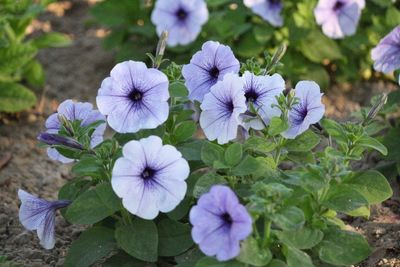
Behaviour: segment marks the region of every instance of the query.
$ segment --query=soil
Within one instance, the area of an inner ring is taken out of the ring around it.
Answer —
[[[82,228],[68,223],[61,216],[57,216],[55,249],[45,251],[39,244],[36,234],[25,230],[19,222],[17,191],[20,188],[46,199],[56,199],[59,188],[72,177],[70,173],[70,166],[57,163],[48,158],[45,150],[38,147],[36,137],[44,127],[45,118],[55,110],[59,103],[68,98],[77,100],[94,102],[96,94],[101,82],[109,73],[114,64],[113,54],[106,51],[101,47],[101,36],[104,36],[104,30],[89,24],[88,9],[93,0],[75,0],[58,2],[50,6],[49,11],[44,14],[33,24],[34,30],[52,30],[62,32],[72,36],[73,44],[67,48],[45,49],[39,53],[38,58],[45,68],[47,79],[44,90],[36,93],[41,99],[37,107],[33,110],[9,117],[0,117],[0,257],[4,256],[11,262],[20,266],[44,267],[49,266],[62,266],[69,244],[80,235]],[[369,220],[358,218],[351,222],[351,228],[365,235],[374,249],[373,254],[359,266],[364,267],[371,267],[375,266],[390,267],[400,266],[400,212],[399,195],[397,192],[394,197],[381,205],[374,206]],[[396,86],[381,82],[373,82],[349,86],[333,87],[328,91],[324,100],[327,106],[327,116],[341,119],[348,118],[350,113],[369,103],[371,96],[377,93],[392,91]],[[394,191],[399,192],[399,183],[392,182]]]

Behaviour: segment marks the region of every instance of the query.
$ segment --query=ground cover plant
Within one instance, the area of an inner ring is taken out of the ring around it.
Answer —
[[[51,1],[45,0],[38,1],[28,0],[15,1],[13,0],[1,0],[0,3],[0,112],[18,112],[29,108],[35,105],[36,101],[36,95],[29,88],[39,88],[44,85],[45,75],[42,66],[35,58],[35,56],[41,48],[66,46],[70,41],[69,37],[62,34],[54,32],[42,34],[34,38],[28,38],[27,33],[27,29],[31,23],[45,8]]]
[[[229,46],[213,41],[206,41],[184,66],[163,59],[167,36],[164,32],[150,66],[138,61],[125,61],[116,65],[102,82],[96,98],[97,110],[91,104],[67,100],[59,105],[57,112],[46,120],[46,130],[37,137],[47,148],[49,157],[62,163],[73,162],[72,172],[76,177],[60,189],[58,201],[40,199],[21,189],[18,194],[21,200],[20,221],[28,230],[36,230],[43,248],[51,249],[55,242],[55,218],[57,209],[70,223],[90,225],[72,245],[66,257],[65,266],[87,266],[100,261],[105,266],[129,265],[138,266],[253,266],[345,266],[358,263],[369,256],[371,249],[362,235],[348,230],[340,214],[368,217],[371,205],[382,202],[391,196],[392,191],[385,177],[376,170],[354,171],[351,163],[361,160],[368,151],[375,150],[384,155],[388,153],[386,147],[374,137],[374,120],[384,101],[377,102],[360,121],[340,124],[324,117],[325,110],[319,85],[312,81],[300,81],[292,88],[286,88],[285,81],[277,71],[287,69],[279,63],[285,52],[285,46],[280,47],[273,55],[266,55],[264,65],[252,59],[240,63]],[[115,131],[111,138],[103,139],[106,124]]]
[[[298,0],[294,1],[250,0],[217,0],[175,1],[169,0],[147,1],[130,1],[106,0],[96,4],[90,12],[99,23],[108,27],[111,31],[104,41],[104,47],[118,50],[117,61],[131,59],[146,60],[145,54],[147,47],[151,46],[163,30],[168,30],[170,34],[168,55],[178,63],[182,64],[188,61],[193,53],[207,40],[215,40],[229,45],[241,60],[252,57],[264,62],[264,51],[269,48],[271,52],[285,42],[290,48],[283,61],[286,67],[285,76],[294,83],[300,80],[309,79],[317,81],[323,89],[333,82],[343,83],[376,77],[372,69],[371,50],[385,34],[400,23],[399,3],[395,1],[333,0]],[[392,79],[392,75],[386,77]]]

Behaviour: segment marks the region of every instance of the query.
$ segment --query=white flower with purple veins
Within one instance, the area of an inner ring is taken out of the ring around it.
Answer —
[[[88,126],[88,125],[101,120],[105,121],[105,117],[97,110],[94,110],[92,104],[88,103],[75,102],[71,100],[66,100],[60,104],[57,110],[57,113],[50,115],[45,124],[46,128],[47,128],[46,133],[51,134],[58,134],[62,127],[62,123],[60,122],[59,117],[61,115],[71,122],[76,121],[80,121],[80,126]],[[90,146],[94,147],[99,144],[103,141],[103,135],[107,124],[103,123],[97,126],[91,137]],[[70,163],[75,161],[62,155],[54,148],[48,148],[47,151],[49,157],[54,160],[57,160],[63,163]]]
[[[36,230],[38,236],[40,240],[40,244],[46,249],[52,249],[55,244],[55,240],[54,236],[55,232],[55,218],[57,209],[63,208],[69,205],[72,201],[66,200],[48,201],[39,198],[28,193],[23,190],[19,189],[18,192],[18,196],[21,201],[21,204],[19,212],[19,219],[21,223],[26,229],[31,230]]]
[[[167,44],[171,46],[182,45],[186,45],[195,40],[201,31],[202,25],[206,23],[208,19],[208,12],[206,4],[204,0],[157,0],[151,18],[152,22],[156,25],[157,34],[160,36],[163,31],[168,31],[168,35]]]
[[[202,111],[200,117],[200,125],[208,139],[212,141],[216,139],[219,144],[224,144],[236,138],[238,127],[242,122],[240,115],[247,110],[246,101],[243,89],[244,83],[243,79],[236,74],[229,73],[225,75],[222,81],[217,82],[211,89],[209,93],[205,95],[204,99],[200,107]]]
[[[317,24],[322,25],[322,29],[325,35],[335,39],[341,38],[352,35],[356,32],[356,30],[361,13],[361,11],[365,6],[365,0],[319,0],[318,4],[314,10],[314,14],[316,18]]]
[[[166,121],[169,113],[169,104],[168,106],[169,93],[168,89],[169,83],[167,76],[159,70],[152,68],[147,68],[143,62],[126,61],[116,65],[111,71],[110,76],[103,80],[96,99],[98,108],[102,114],[107,115],[107,121],[111,128],[120,133],[137,132],[142,129],[154,129]]]
[[[400,69],[400,26],[398,26],[395,28],[379,42],[379,43],[371,52],[372,59],[374,60],[374,69],[385,73],[389,73],[398,69]]]
[[[251,104],[261,118],[253,119],[246,121],[248,119],[247,116],[243,115],[243,126],[247,129],[252,128],[256,130],[261,130],[265,128],[265,125],[269,124],[271,118],[276,116],[280,116],[281,112],[279,108],[275,107],[271,107],[275,104],[277,105],[277,101],[276,96],[280,95],[285,88],[285,82],[281,75],[277,74],[270,76],[257,76],[250,72],[246,71],[243,76],[245,82],[243,88],[245,93],[246,103],[249,108]]]
[[[319,85],[312,81],[302,81],[296,84],[295,91],[295,95],[299,100],[298,104],[294,105],[289,112],[289,129],[282,134],[285,138],[293,139],[307,130],[309,126],[318,122],[322,119],[325,111],[325,105],[321,102],[322,96]]]
[[[282,1],[280,0],[244,0],[244,5],[252,10],[254,13],[258,15],[263,19],[268,22],[272,25],[278,27],[283,25],[283,20],[281,15],[282,7]]]
[[[208,41],[203,44],[202,49],[194,54],[189,64],[183,66],[182,74],[185,80],[185,84],[189,91],[189,97],[192,101],[196,100],[202,102],[205,95],[209,92],[211,87],[219,81],[223,79],[224,75],[228,73],[238,73],[240,69],[240,63],[235,57],[230,47],[226,46],[214,41]]]
[[[124,145],[122,152],[124,156],[117,160],[113,168],[111,183],[114,191],[122,200],[123,205],[129,212],[142,218],[150,220],[155,218],[159,212],[170,212],[181,202],[185,195],[187,188],[185,180],[188,176],[190,171],[188,163],[177,149],[170,145],[162,145],[162,140],[156,136],[151,136],[137,141],[131,141]]]

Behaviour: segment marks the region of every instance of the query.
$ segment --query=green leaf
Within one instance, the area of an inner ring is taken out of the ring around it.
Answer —
[[[260,169],[264,167],[263,165],[262,167],[262,162],[251,156],[247,155],[246,155],[240,163],[230,171],[233,175],[242,176],[247,175],[254,174],[260,171]]]
[[[210,142],[205,142],[202,147],[201,150],[201,158],[203,162],[207,165],[211,167],[213,167],[215,161],[224,162],[224,149],[220,146]]]
[[[156,267],[158,266],[154,263],[150,263],[142,261],[139,260],[134,258],[128,254],[123,251],[119,251],[119,252],[106,260],[101,266],[104,267]]]
[[[113,229],[108,228],[104,227],[92,227],[81,234],[78,239],[73,242],[69,250],[65,260],[64,267],[87,267],[107,256],[113,251],[117,250],[117,245],[114,238],[114,233]]]
[[[71,39],[65,34],[54,32],[50,32],[42,35],[32,40],[32,45],[33,45],[38,48],[57,47],[63,47],[67,46],[71,44]]]
[[[382,202],[391,197],[393,193],[390,185],[387,180],[385,176],[383,176],[380,172],[372,170],[362,172],[357,172],[352,175],[349,179],[345,180],[345,183],[349,185],[363,195],[363,197],[367,200],[369,204],[377,204]]]
[[[299,152],[306,152],[311,150],[316,146],[319,144],[320,140],[321,140],[319,136],[310,130],[308,130],[294,139],[292,140],[288,140],[285,145],[285,147],[288,151]]]
[[[259,54],[266,48],[263,44],[258,43],[254,36],[252,32],[251,31],[242,35],[238,41],[238,42],[235,47],[234,51],[240,56],[245,58],[249,58]]]
[[[197,181],[194,187],[193,191],[193,195],[195,198],[199,198],[202,194],[207,193],[213,185],[218,184],[225,184],[226,180],[221,176],[217,174],[209,172],[201,176]]]
[[[240,143],[233,143],[226,149],[224,159],[225,157],[225,162],[230,166],[234,166],[240,162],[241,160],[243,151],[242,146]]]
[[[278,117],[273,117],[270,122],[270,125],[268,130],[268,134],[272,136],[275,136],[285,131],[289,128],[289,126],[287,122]]]
[[[296,207],[292,206],[288,207],[286,207],[280,210],[275,214],[272,217],[272,221],[279,227],[284,230],[297,230],[303,227],[303,226],[305,222],[305,218],[304,214],[302,210]]]
[[[268,267],[287,267],[287,264],[286,263],[282,261],[277,259],[273,259],[267,266]]]
[[[136,218],[130,225],[124,225],[117,227],[115,233],[115,237],[119,246],[126,252],[130,255],[140,260],[152,262],[156,262],[158,257],[158,233],[157,228],[153,221],[138,219],[140,218]]]
[[[319,31],[312,31],[310,34],[301,40],[298,47],[300,52],[307,58],[313,62],[318,63],[322,63],[325,59],[334,60],[341,59],[343,56],[337,43],[323,34]]]
[[[196,262],[200,260],[200,259],[204,257],[204,255],[199,249],[195,247],[196,248],[191,249],[184,253],[180,255],[175,257],[175,260],[177,263],[176,267],[191,267],[195,266]]]
[[[202,140],[194,140],[196,141],[186,142],[177,146],[177,148],[182,154],[185,159],[189,161],[198,161],[202,160],[201,157],[201,153],[203,145],[206,142]]]
[[[93,224],[100,221],[105,218],[113,214],[121,208],[121,203],[120,199],[116,196],[111,187],[112,184],[106,183],[99,184],[93,189],[86,191],[73,201],[71,205],[69,206],[65,215],[68,221],[77,224]]]
[[[156,225],[158,226],[159,239],[158,252],[159,256],[175,256],[180,254],[184,252],[190,248],[194,244],[191,237],[191,228],[188,224],[184,224],[179,222],[168,219],[164,219]]]
[[[196,263],[195,267],[245,267],[246,265],[237,261],[233,260],[229,261],[219,261],[214,258],[209,257],[205,257],[201,259]]]
[[[2,47],[0,50],[0,73],[5,74],[14,74],[33,59],[37,52],[37,50],[34,46],[27,44],[15,44],[8,47]]]
[[[91,185],[91,181],[78,178],[68,182],[59,190],[58,197],[60,199],[69,200],[73,201],[74,200],[81,194],[87,190]]]
[[[0,111],[9,112],[18,112],[32,107],[36,102],[36,98],[35,94],[31,92],[28,88],[16,83],[8,83],[0,82]]]
[[[323,232],[317,229],[305,228],[303,228],[298,230],[292,231],[282,231],[276,232],[277,237],[285,244],[291,247],[293,247],[299,249],[310,249],[312,248],[322,241],[324,235]]]
[[[363,195],[353,188],[344,184],[339,185],[335,185],[330,187],[327,194],[326,198],[323,203],[327,207],[336,211],[346,212],[350,212],[368,204],[368,202]]]
[[[102,174],[102,163],[97,157],[93,156],[84,156],[72,167],[71,172],[76,175],[79,176],[88,176],[93,177],[100,178]]]
[[[170,212],[167,213],[167,216],[172,219],[175,220],[179,220],[186,216],[187,215],[192,203],[192,198],[188,197],[185,197],[175,209]],[[189,194],[189,192],[186,193]]]
[[[257,153],[264,154],[264,155],[274,150],[276,146],[276,144],[268,140],[268,139],[256,136],[252,136],[248,139],[247,139],[244,145],[245,146],[245,150],[249,150]]]
[[[272,254],[270,250],[265,248],[260,248],[258,244],[257,240],[252,237],[250,237],[241,243],[241,247],[240,254],[237,258],[237,260],[246,264],[253,266],[264,266],[270,262],[272,258]]]
[[[287,247],[287,251],[285,257],[286,255],[287,263],[288,267],[315,267],[309,255],[306,253],[302,251],[292,247]]]
[[[188,91],[185,85],[181,82],[172,82],[169,87],[169,90],[171,97],[187,97],[188,95]]]
[[[24,74],[23,74],[28,83],[29,84],[33,86],[43,86],[44,84],[45,76],[44,71],[41,64],[38,61],[34,60],[27,65],[26,66],[24,70]]]
[[[182,142],[187,140],[192,137],[195,133],[197,129],[196,123],[192,121],[184,121],[177,126],[174,132],[174,139],[178,142]]]
[[[363,236],[357,233],[353,232],[336,229],[330,229],[325,235],[324,239],[319,247],[319,256],[322,261],[335,265],[343,265],[347,266],[359,263],[370,255],[371,250],[368,243]]]
[[[387,148],[381,143],[376,139],[372,137],[364,135],[358,141],[357,139],[356,145],[359,146],[369,148],[376,150],[382,154],[386,156],[388,153]]]

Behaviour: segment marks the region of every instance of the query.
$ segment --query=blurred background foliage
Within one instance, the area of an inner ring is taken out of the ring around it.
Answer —
[[[285,76],[294,83],[303,79],[316,80],[324,90],[331,84],[381,78],[394,79],[390,76],[383,77],[379,74],[373,72],[370,51],[382,38],[396,26],[400,24],[400,2],[395,3],[391,0],[374,0],[366,1],[366,7],[362,12],[361,18],[355,35],[338,40],[331,39],[323,34],[321,28],[316,23],[313,11],[318,0],[305,0],[283,1],[283,9],[282,14],[284,21],[284,27],[274,27],[263,20],[244,5],[242,0],[206,0],[209,13],[209,19],[196,41],[187,46],[171,47],[167,50],[167,57],[180,64],[188,63],[192,55],[201,48],[202,44],[207,40],[214,40],[230,46],[239,59],[253,57],[260,61],[264,59],[263,54],[264,50],[273,51],[283,43],[288,44],[288,51],[282,61],[285,66]],[[129,59],[142,60],[147,60],[146,53],[151,47],[155,47],[158,38],[150,17],[155,1],[143,0],[105,0],[98,3],[91,9],[91,13],[98,23],[110,29],[110,33],[104,40],[104,48],[117,50],[117,62]]]

